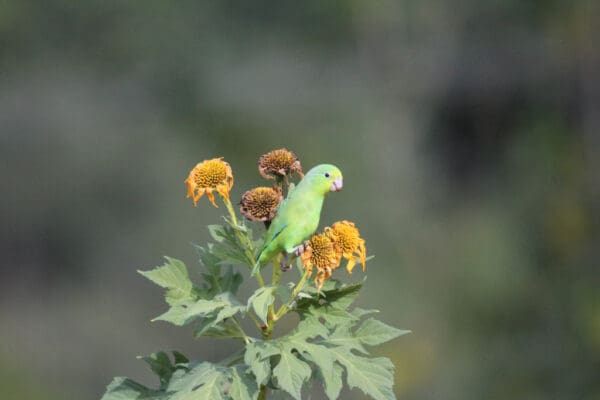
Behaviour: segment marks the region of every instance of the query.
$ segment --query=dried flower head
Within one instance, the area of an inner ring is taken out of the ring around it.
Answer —
[[[268,179],[274,179],[275,176],[286,177],[295,172],[299,174],[302,179],[303,175],[300,161],[294,153],[284,148],[280,149],[274,150],[261,156],[259,160],[258,167],[259,173],[264,177]]]
[[[360,234],[354,223],[345,220],[334,223],[331,227],[325,228],[325,232],[333,242],[336,252],[342,257],[349,261],[346,266],[348,273],[351,274],[356,262],[356,256],[358,256],[362,265],[363,272],[366,267],[366,252],[365,241],[360,236]]]
[[[329,237],[328,235],[321,233],[312,236],[307,243],[305,251],[301,254],[301,259],[304,266],[311,274],[313,266],[317,268],[317,273],[315,279],[315,285],[319,291],[324,283],[331,275],[333,270],[339,266],[340,260],[340,255],[335,249],[333,241]]]
[[[204,161],[195,166],[190,172],[189,176],[185,181],[188,190],[187,197],[192,197],[195,206],[201,197],[206,194],[213,206],[218,207],[214,198],[213,189],[226,199],[229,199],[229,192],[233,185],[234,180],[231,168],[227,162],[223,161],[222,157]]]
[[[276,214],[277,208],[283,199],[282,192],[278,185],[274,187],[259,187],[246,191],[242,196],[240,204],[240,211],[246,218],[252,221],[261,221],[263,222],[272,220]]]

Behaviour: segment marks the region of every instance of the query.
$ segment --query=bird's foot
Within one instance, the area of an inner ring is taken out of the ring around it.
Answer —
[[[291,267],[290,259],[289,255],[285,255],[281,260],[280,267],[281,271],[285,272],[290,270],[292,266]]]
[[[282,259],[281,262],[280,267],[282,271],[287,271],[291,269],[292,267],[291,262],[297,257],[299,257],[303,254],[306,249],[307,245],[304,243],[301,244],[293,248],[291,252],[286,254]]]
[[[303,243],[299,245],[293,248],[293,254],[298,257],[302,255],[306,249],[306,245],[307,244]]]
[[[285,272],[289,271],[292,267],[292,265],[291,264],[287,264],[282,262],[280,266],[281,271]]]

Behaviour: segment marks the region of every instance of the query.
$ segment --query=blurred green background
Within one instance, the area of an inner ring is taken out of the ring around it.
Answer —
[[[376,350],[396,363],[396,394],[403,399],[600,399],[600,251],[598,240],[600,181],[600,39],[599,3],[587,0],[343,1],[112,1],[0,1],[0,253],[0,399],[98,399],[113,376],[125,375],[149,385],[157,384],[144,364],[134,356],[173,348],[196,358],[216,360],[230,353],[233,343],[191,339],[191,331],[148,321],[165,310],[160,290],[135,272],[161,264],[163,254],[182,259],[190,266],[198,265],[191,242],[202,243],[209,239],[204,225],[219,222],[221,213],[203,200],[196,209],[185,196],[184,180],[192,166],[208,157],[223,156],[231,163],[236,180],[231,196],[236,202],[244,191],[263,182],[256,170],[260,154],[284,146],[297,153],[305,169],[322,162],[336,163],[344,172],[344,192],[327,198],[321,225],[345,218],[357,223],[374,259],[368,264],[368,279],[358,304],[381,309],[381,320],[414,332]],[[362,279],[361,271],[350,277],[338,271],[336,277],[349,281]],[[344,398],[363,398],[360,391],[344,393]]]

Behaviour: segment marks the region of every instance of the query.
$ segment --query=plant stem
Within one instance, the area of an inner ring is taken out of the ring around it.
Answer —
[[[265,385],[261,385],[260,388],[259,395],[257,399],[258,400],[266,400],[267,396],[267,390],[268,390],[266,386]]]
[[[298,283],[294,288],[292,292],[291,298],[294,300],[302,289],[307,280],[310,275],[309,269],[306,269],[301,279]],[[289,304],[283,304],[273,318],[273,323],[279,319],[289,311]]]
[[[242,235],[242,232],[238,228],[239,226],[235,212],[229,198],[222,196],[224,202],[230,216],[231,222],[234,226],[235,233],[238,239],[244,248],[245,254],[251,265],[255,265],[256,261],[252,249],[252,244],[247,236]],[[262,330],[263,340],[269,340],[271,336],[276,321],[289,311],[289,304],[283,304],[276,313],[274,303],[269,306],[269,320],[265,329],[261,329],[261,324],[251,313],[250,315],[257,327]],[[272,285],[277,286],[281,277],[281,271],[279,267],[280,255],[273,264]],[[294,288],[292,292],[292,299],[294,299],[302,289],[309,275],[309,271],[305,270],[299,282]],[[231,318],[242,334],[245,344],[249,344],[250,340],[235,317]],[[260,385],[258,400],[267,400],[268,388],[264,385]],[[259,270],[256,276],[259,286],[264,287],[265,282]],[[281,185],[283,182],[277,182]]]
[[[251,318],[259,331],[262,331],[261,324],[257,318],[251,310],[248,310],[248,314]]]
[[[277,255],[272,263],[273,265],[272,279],[271,286],[276,287],[280,281],[282,272],[279,266],[281,261],[282,255]],[[273,319],[275,315],[275,301],[269,305],[268,310],[268,319],[269,321]]]
[[[282,257],[281,253],[274,258],[273,264],[272,281],[272,285],[275,286],[279,283],[282,273],[282,271],[280,267]]]

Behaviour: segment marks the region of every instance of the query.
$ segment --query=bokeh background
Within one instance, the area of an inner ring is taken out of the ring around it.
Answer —
[[[221,212],[204,201],[196,209],[185,197],[184,180],[193,164],[220,155],[231,163],[236,179],[232,197],[264,182],[257,173],[257,156],[284,145],[298,154],[305,168],[324,162],[336,163],[345,173],[345,190],[326,201],[321,224],[351,218],[360,228],[372,259],[359,305],[380,308],[383,321],[414,332],[376,350],[396,363],[396,394],[403,399],[600,399],[600,251],[598,240],[600,181],[600,100],[599,3],[590,0],[340,1],[113,1],[22,0],[0,2],[0,305],[0,399],[99,399],[113,376],[125,375],[149,385],[157,384],[138,355],[175,348],[195,358],[217,360],[230,352],[233,343],[191,339],[191,331],[148,321],[165,310],[160,290],[135,272],[161,264],[163,254],[179,258],[195,269],[196,256],[190,244],[208,241],[205,225],[219,222]],[[344,398],[364,398],[356,390],[344,393]],[[360,272],[339,278],[350,281],[363,278]]]

